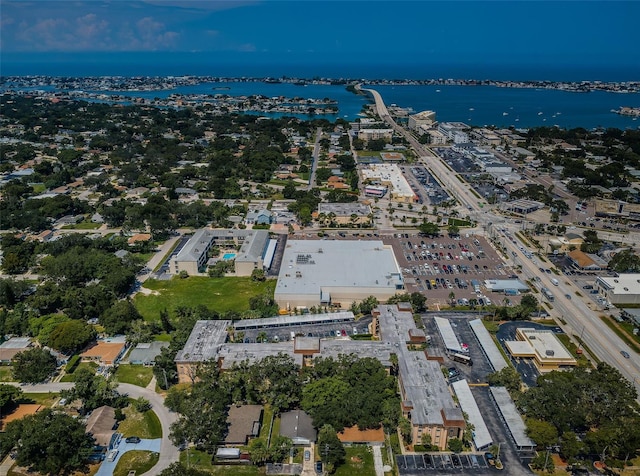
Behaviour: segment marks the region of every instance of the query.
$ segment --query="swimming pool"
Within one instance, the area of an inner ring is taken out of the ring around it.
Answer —
[[[225,253],[222,258],[224,260],[230,260],[235,258],[236,257],[236,253]]]

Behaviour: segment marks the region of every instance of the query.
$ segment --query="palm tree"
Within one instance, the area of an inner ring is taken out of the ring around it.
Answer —
[[[452,306],[456,305],[455,304],[455,300],[456,296],[454,291],[451,291],[448,296],[450,301],[451,301]]]

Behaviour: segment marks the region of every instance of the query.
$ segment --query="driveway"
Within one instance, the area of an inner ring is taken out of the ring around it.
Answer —
[[[130,397],[135,398],[143,397],[151,403],[153,410],[159,418],[162,428],[162,438],[160,442],[160,458],[157,464],[145,474],[151,476],[157,475],[173,463],[179,460],[179,449],[169,440],[170,425],[177,420],[177,414],[169,411],[164,405],[164,397],[148,389],[129,384],[118,384],[118,392],[129,394]]]
[[[114,449],[118,450],[118,454],[114,461],[108,461],[105,459],[96,473],[96,476],[112,476],[118,462],[123,454],[129,451],[135,450],[146,451],[150,451],[158,453],[160,452],[161,444],[162,439],[143,439],[139,444],[126,443],[125,439],[121,439],[118,445]],[[150,472],[144,474],[153,474]]]
[[[164,397],[151,390],[130,384],[118,384],[117,390],[121,393],[126,394],[133,399],[143,397],[149,401],[160,422],[162,429],[162,439],[148,441],[158,441],[160,456],[158,463],[144,475],[155,476],[174,462],[179,461],[179,450],[173,444],[169,438],[170,425],[177,420],[177,414],[169,411],[164,405]],[[8,383],[22,388],[24,392],[40,393],[59,392],[64,389],[69,389],[73,387],[73,383],[53,383],[21,386],[16,383]]]

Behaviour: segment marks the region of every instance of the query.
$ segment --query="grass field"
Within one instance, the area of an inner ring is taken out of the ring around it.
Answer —
[[[12,374],[12,366],[7,366],[4,365],[0,366],[0,382],[13,382],[14,380]]]
[[[136,411],[131,404],[124,409],[125,420],[120,423],[118,430],[125,438],[131,436],[137,436],[141,438],[146,438],[153,439],[162,437],[162,430],[160,422],[157,416],[152,410],[142,413]]]
[[[59,395],[58,393],[29,393],[25,392],[22,396],[18,403],[36,403],[47,407],[51,407],[56,400],[58,399]]]
[[[61,228],[65,229],[69,229],[88,230],[97,229],[101,226],[103,226],[99,223],[94,223],[90,221],[83,221],[79,223],[74,225],[66,225]]]
[[[150,382],[153,376],[153,367],[146,367],[142,365],[136,365],[120,364],[114,375],[116,380],[121,383],[127,383],[143,387],[146,387]]]
[[[83,368],[87,368],[93,372],[95,372],[99,365],[95,362],[80,362],[77,366],[72,374],[64,374],[60,380],[62,382],[75,382],[75,375],[79,369]]]
[[[249,309],[249,298],[266,293],[272,296],[277,281],[253,282],[250,277],[233,278],[190,277],[186,279],[175,278],[168,281],[148,280],[143,286],[159,294],[148,295],[137,294],[134,301],[137,309],[144,318],[149,321],[158,319],[162,309],[172,310],[179,306],[192,307],[203,305],[218,312],[233,311],[241,312]]]
[[[134,471],[139,475],[143,474],[153,467],[159,461],[159,454],[154,452],[133,450],[125,453],[119,459],[115,469],[113,472],[113,476],[127,476],[132,469]]]
[[[262,470],[256,466],[250,465],[245,466],[221,465],[212,465],[212,456],[205,452],[199,451],[193,448],[187,450],[180,453],[180,462],[186,465],[188,464],[192,468],[207,472],[213,475],[245,476],[252,476],[264,474]]]
[[[334,474],[337,476],[375,476],[375,472],[372,452],[370,448],[366,446],[356,446],[352,447],[346,448],[346,452],[345,463],[337,468]]]

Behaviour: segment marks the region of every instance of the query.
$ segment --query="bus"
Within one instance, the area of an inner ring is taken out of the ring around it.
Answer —
[[[454,353],[452,356],[452,360],[471,366],[473,365],[472,359],[468,356],[460,353]]]
[[[542,287],[541,290],[542,294],[546,297],[548,301],[553,302],[554,300],[554,296],[546,287]]]

